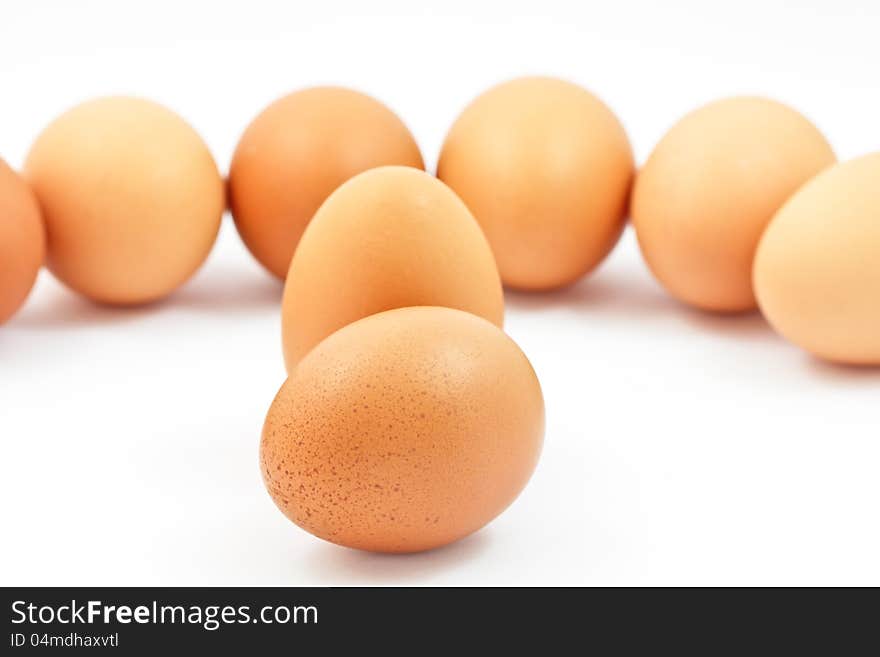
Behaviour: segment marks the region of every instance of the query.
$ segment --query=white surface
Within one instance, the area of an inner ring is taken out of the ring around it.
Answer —
[[[325,544],[293,526],[274,508],[259,479],[257,448],[263,416],[283,377],[278,333],[280,288],[247,256],[228,219],[216,250],[198,277],[163,304],[133,311],[100,309],[65,292],[45,272],[26,308],[0,332],[0,584],[880,584],[880,434],[877,417],[880,371],[840,369],[818,363],[776,337],[759,317],[719,318],[691,312],[668,300],[648,276],[629,233],[598,275],[565,292],[541,296],[509,295],[507,328],[533,361],[544,387],[548,416],[545,452],[533,481],[513,507],[487,529],[447,549],[406,557],[368,555]],[[20,166],[31,141],[48,120],[71,104],[96,94],[137,92],[180,111],[205,136],[224,169],[242,129],[260,108],[285,91],[316,83],[341,83],[371,92],[397,110],[412,128],[432,164],[446,129],[468,99],[494,82],[523,73],[547,73],[575,79],[597,92],[618,112],[631,134],[640,162],[673,120],[702,102],[739,91],[770,95],[805,111],[826,133],[842,158],[880,149],[880,97],[876,83],[880,6],[875,2],[618,2],[442,2],[202,3],[49,2],[4,0],[0,17],[0,155]]]

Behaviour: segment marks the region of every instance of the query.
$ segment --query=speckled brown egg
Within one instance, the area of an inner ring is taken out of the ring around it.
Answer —
[[[337,189],[320,208],[304,234],[291,263],[285,286],[282,309],[283,348],[288,371],[316,344],[341,327],[369,315],[394,308],[424,305],[453,307],[480,315],[500,326],[503,321],[503,292],[492,252],[478,224],[460,199],[444,183],[416,168],[392,166],[373,169],[356,176]]]
[[[0,159],[0,325],[8,320],[25,302],[34,284],[44,258],[45,244],[44,230],[37,201],[29,187],[4,161]]]
[[[438,165],[437,176],[459,194],[484,229],[495,255],[505,286],[528,290],[543,290],[567,285],[591,271],[607,256],[622,234],[634,166],[632,151],[624,128],[609,108],[593,94],[574,84],[553,78],[527,77],[500,84],[481,95],[465,109],[447,134]]]
[[[400,165],[423,168],[423,160],[413,136],[401,120],[381,102],[361,93],[340,87],[315,87],[292,93],[274,102],[254,119],[242,136],[231,163],[229,179],[230,205],[239,232],[249,250],[270,272],[282,279],[286,276],[292,255],[304,230],[318,208],[334,189],[353,176],[368,169],[384,165]]]
[[[479,530],[509,506],[524,488],[537,463],[543,440],[544,414],[541,389],[530,363],[514,342],[489,321],[455,309],[417,306],[385,312],[360,320],[331,335],[306,356],[285,382],[270,408],[263,430],[260,453],[262,475],[272,499],[290,520],[320,538],[349,547],[382,552],[414,552],[442,546]]]
[[[48,236],[47,266],[66,286],[97,301],[114,304],[140,304],[162,298],[184,283],[202,264],[215,242],[225,204],[223,180],[207,147],[195,131],[180,117],[158,104],[138,98],[108,97],[88,101],[71,109],[52,122],[34,142],[25,164],[25,175],[35,191],[42,208]]]
[[[754,282],[760,307],[770,323],[785,337],[815,355],[834,362],[858,365],[880,365],[880,152],[832,166],[803,186],[777,213],[761,239],[754,264]]]
[[[660,141],[638,175],[632,198],[632,216],[641,251],[653,274],[672,296],[687,304],[714,312],[743,312],[757,308],[751,277],[755,250],[763,232],[776,210],[807,180],[835,161],[834,153],[822,134],[805,117],[785,105],[764,98],[736,97],[713,102],[685,116]]]

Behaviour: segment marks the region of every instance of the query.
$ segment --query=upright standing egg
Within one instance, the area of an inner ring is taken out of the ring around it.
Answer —
[[[551,78],[533,77],[514,80],[490,89],[471,103],[456,121],[445,140],[438,165],[438,177],[459,194],[480,223],[492,247],[505,286],[529,290],[556,288],[571,283],[595,268],[613,248],[622,232],[633,171],[633,155],[624,129],[609,108],[589,92],[574,84]]]
[[[510,505],[526,484],[536,465],[543,441],[544,411],[541,389],[530,363],[514,342],[493,324],[471,314],[447,308],[415,307],[376,314],[349,325],[324,340],[302,360],[279,391],[265,420],[260,449],[262,477],[273,500],[290,520],[316,536],[349,547],[382,552],[414,552],[444,545],[478,530]]]
[[[45,238],[38,204],[30,188],[4,161],[0,159],[0,325],[9,319],[24,303],[33,286],[44,258]]]
[[[306,226],[320,205],[334,189],[353,176],[368,169],[384,165],[400,165],[423,168],[423,160],[415,140],[403,122],[388,108],[373,98],[349,89],[334,87],[316,87],[290,94],[274,102],[255,118],[245,131],[234,154],[229,173],[230,206],[239,232],[249,250],[268,270],[280,278],[285,277],[296,246]]]
[[[205,260],[216,238],[225,206],[224,184],[208,148],[194,130],[176,114],[158,104],[138,98],[108,97],[86,102],[61,115],[45,129],[32,146],[24,171],[40,202],[48,233],[48,267],[62,282],[78,292],[97,301],[116,304],[138,304],[162,298],[186,281]]]
[[[803,116],[781,103],[756,97],[735,97],[714,102],[687,115],[662,138],[638,175],[632,199],[632,217],[641,249],[650,270],[671,295],[683,302],[709,311],[736,312],[752,310],[757,307],[750,277],[757,243],[772,216],[794,191],[815,174],[835,161],[834,153],[822,134]]]
[[[358,175],[342,185],[324,202],[305,232],[293,258],[285,286],[282,310],[283,347],[289,372],[312,347],[338,329],[368,315],[400,307],[426,305],[453,307],[480,315],[500,326],[503,321],[503,292],[492,253],[478,224],[458,197],[440,181],[419,169],[392,166],[373,169]]]
[[[754,282],[760,308],[772,325],[791,341],[821,358],[847,364],[880,365],[880,152],[834,166],[811,180],[788,201],[774,217],[761,240],[754,263]]]

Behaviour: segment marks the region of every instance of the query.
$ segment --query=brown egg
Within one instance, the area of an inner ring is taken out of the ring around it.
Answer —
[[[506,286],[528,290],[551,289],[571,283],[595,268],[613,248],[622,232],[633,169],[633,157],[627,137],[615,115],[596,97],[576,85],[556,79],[535,77],[514,80],[494,87],[473,101],[456,121],[445,140],[438,166],[438,176],[460,195],[481,225],[492,247],[503,280]]]
[[[632,199],[632,216],[641,250],[654,276],[678,300],[709,311],[738,312],[755,309],[756,303],[750,277],[757,243],[772,216],[793,192],[819,171],[836,161],[834,153],[822,134],[799,113],[775,101],[751,97],[735,97],[714,102],[687,115],[663,137],[638,175]]]
[[[880,365],[880,152],[831,167],[807,183],[776,214],[761,240],[755,260],[754,283],[760,307],[770,323],[786,338],[821,358],[847,364]]]
[[[382,552],[414,552],[442,546],[474,532],[500,514],[521,493],[536,465],[543,441],[544,415],[541,387],[528,360],[512,340],[488,321],[457,309],[418,307],[383,312],[352,324],[331,335],[306,356],[280,390],[269,411],[263,430],[260,455],[264,483],[276,504],[294,523],[320,538],[349,547]]]
[[[381,167],[362,173],[339,187],[323,204],[305,232],[293,259],[285,286],[282,310],[283,345],[288,371],[316,344],[343,326],[374,313],[401,307],[425,305],[453,307],[480,315],[501,327],[503,320],[503,292],[492,253],[478,224],[458,197],[440,181],[421,170],[405,167]]]
[[[176,114],[148,100],[123,97],[107,97],[86,102],[61,115],[37,138],[26,161],[25,172],[42,206],[48,237],[48,267],[67,286],[96,301],[115,304],[138,304],[162,298],[186,281],[205,260],[216,238],[224,208],[224,185],[209,150],[193,129]]]
[[[44,259],[45,243],[44,231],[37,201],[29,187],[4,161],[0,159],[0,325],[8,320],[23,305],[33,286]]]
[[[231,164],[229,183],[231,208],[238,230],[249,250],[268,270],[280,278],[285,277],[297,243],[316,210],[332,191],[351,177],[368,169],[384,165],[401,165],[424,168],[419,148],[409,130],[393,112],[373,98],[349,89],[330,87],[316,87],[293,93],[278,100],[265,109],[247,128],[238,145]]]

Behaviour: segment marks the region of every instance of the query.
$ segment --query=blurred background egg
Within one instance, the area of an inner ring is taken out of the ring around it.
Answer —
[[[284,291],[282,310],[283,347],[288,371],[318,342],[345,325],[372,314],[400,307],[425,305],[453,307],[480,315],[501,327],[503,320],[503,292],[492,252],[477,222],[454,192],[432,176],[416,168],[391,166],[376,168],[355,176],[336,190],[320,208],[304,233],[291,264]]]
[[[642,253],[653,274],[671,295],[683,302],[709,311],[736,312],[753,310],[757,306],[750,278],[756,246],[771,217],[796,189],[835,160],[834,153],[822,134],[803,116],[779,102],[755,97],[736,97],[713,102],[685,116],[663,137],[637,176],[631,207],[632,218]]]
[[[266,487],[278,507],[296,524],[318,537],[348,547],[385,552],[414,552],[442,546],[476,531],[501,513],[522,491],[537,464],[543,440],[544,410],[541,388],[529,361],[511,339],[487,320],[449,308],[419,307],[382,312],[348,325],[319,344],[292,373],[276,397],[265,421],[260,450],[261,469]]]
[[[25,165],[25,174],[41,203],[48,235],[48,267],[61,281],[74,290],[97,301],[114,304],[140,304],[164,297],[187,280],[205,260],[216,238],[225,206],[223,182],[210,152],[197,133],[177,115],[156,103],[138,98],[108,97],[89,101],[64,113],[47,127],[32,146]]]
[[[880,152],[833,166],[809,182],[786,203],[773,219],[760,242],[754,265],[754,281],[760,307],[770,323],[789,340],[821,358],[846,364],[880,365]]]
[[[513,80],[490,89],[471,103],[457,119],[446,138],[438,164],[438,177],[459,194],[481,225],[491,245],[505,286],[527,290],[542,290],[568,285],[596,267],[614,247],[622,231],[634,165],[631,148],[623,127],[608,107],[586,90],[573,84],[553,78],[533,77]]]
[[[422,157],[413,136],[401,120],[388,108],[373,98],[349,89],[334,87],[315,87],[290,94],[274,102],[255,118],[245,131],[236,149],[229,172],[230,205],[240,235],[254,257],[278,278],[285,277],[296,246],[306,226],[320,205],[334,189],[353,176],[368,169],[384,165],[399,165],[424,168]]]
[[[38,204],[35,197],[25,181],[4,162],[0,159],[0,324],[10,319],[25,302],[35,282],[43,262],[45,249],[45,235]]]

